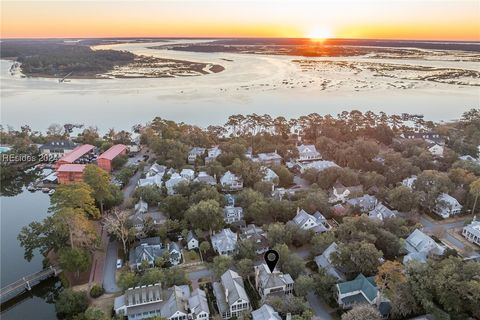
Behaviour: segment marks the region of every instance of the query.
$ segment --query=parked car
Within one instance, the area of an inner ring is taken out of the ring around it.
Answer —
[[[119,269],[123,266],[122,260],[121,259],[117,259],[116,268]]]

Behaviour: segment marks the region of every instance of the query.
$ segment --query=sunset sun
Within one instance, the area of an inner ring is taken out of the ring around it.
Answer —
[[[316,28],[312,30],[308,33],[307,37],[314,41],[324,41],[324,40],[329,38],[333,38],[333,33],[327,28],[321,27],[323,28]]]

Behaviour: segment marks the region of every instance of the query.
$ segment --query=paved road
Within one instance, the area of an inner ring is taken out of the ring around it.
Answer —
[[[331,308],[317,295],[312,291],[310,291],[307,295],[307,300],[311,308],[316,316],[317,317],[322,320],[331,320],[332,318],[330,314]]]
[[[446,231],[446,230],[454,228],[463,227],[464,223],[464,221],[469,218],[467,217],[463,219],[447,223],[443,223],[440,221],[436,222],[432,221],[424,216],[422,215],[420,218],[420,222],[423,226],[424,231],[428,232],[432,232],[436,229],[440,228]]]
[[[103,283],[103,287],[107,293],[114,293],[120,291],[116,284],[115,273],[116,275],[116,265],[118,245],[117,241],[113,240],[110,240],[107,247],[106,258],[105,263]]]
[[[114,293],[120,290],[117,286],[115,277],[116,271],[116,262],[118,258],[117,249],[119,245],[117,241],[114,238],[110,237],[107,239],[108,243],[106,248],[106,252],[104,265],[103,276],[103,287],[107,293]],[[130,180],[128,184],[124,187],[123,191],[124,201],[120,207],[120,209],[126,208],[127,201],[130,196],[134,191],[142,172],[139,170]]]

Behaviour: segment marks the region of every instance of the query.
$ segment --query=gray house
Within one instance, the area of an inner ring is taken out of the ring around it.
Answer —
[[[230,224],[241,221],[243,218],[243,210],[241,207],[227,206],[226,206],[223,211],[225,223]]]
[[[227,270],[221,277],[220,282],[213,282],[213,289],[216,299],[219,312],[223,319],[228,319],[235,317],[242,319],[251,309],[250,301],[244,287],[243,279],[235,272],[231,270]]]
[[[256,288],[260,295],[260,296],[264,298],[269,295],[290,294],[293,292],[293,288],[294,282],[292,278],[289,274],[284,274],[276,270],[271,273],[269,269],[266,264],[262,264],[255,267],[255,282]]]
[[[258,309],[252,312],[252,320],[282,320],[282,319],[279,315],[270,305],[266,304],[264,304]]]
[[[315,259],[314,259],[316,263],[319,268],[323,268],[326,272],[328,274],[336,278],[340,281],[345,281],[346,279],[345,275],[332,264],[331,255],[332,253],[336,252],[338,247],[336,243],[334,242],[320,255],[315,257]]]
[[[237,248],[238,235],[229,229],[224,229],[219,232],[214,234],[211,238],[212,246],[215,251],[220,255],[232,255],[236,252]]]
[[[403,263],[405,264],[413,260],[423,263],[427,262],[427,257],[432,255],[437,256],[442,256],[445,250],[445,247],[437,243],[430,237],[418,229],[415,229],[409,236],[405,241],[404,248],[408,253],[403,259]]]
[[[130,251],[130,258],[129,256],[130,266],[133,270],[134,268],[138,269],[142,267],[142,263],[147,263],[149,267],[153,267],[155,264],[155,259],[163,256],[168,254],[169,262],[173,265],[177,265],[181,262],[182,258],[182,254],[180,249],[176,243],[170,243],[166,246],[162,244],[159,237],[154,237],[141,240],[139,245]]]

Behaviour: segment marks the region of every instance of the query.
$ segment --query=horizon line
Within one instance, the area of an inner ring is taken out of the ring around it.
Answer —
[[[188,40],[193,39],[218,39],[216,40],[225,39],[293,39],[310,40],[310,37],[262,37],[240,36],[229,36],[225,37],[211,36],[111,36],[99,37],[95,36],[89,37],[69,37],[71,36],[63,37],[4,37],[6,38],[0,36],[0,41],[5,40],[79,40],[96,39],[100,40],[125,39],[184,39]],[[480,39],[472,40],[466,40],[436,39],[438,40],[430,39],[419,39],[397,38],[399,39],[391,38],[351,38],[336,37],[332,38],[326,38],[322,41],[333,40],[359,40],[382,41],[403,41],[426,42],[446,42],[444,41],[453,42],[471,42],[480,43]]]

